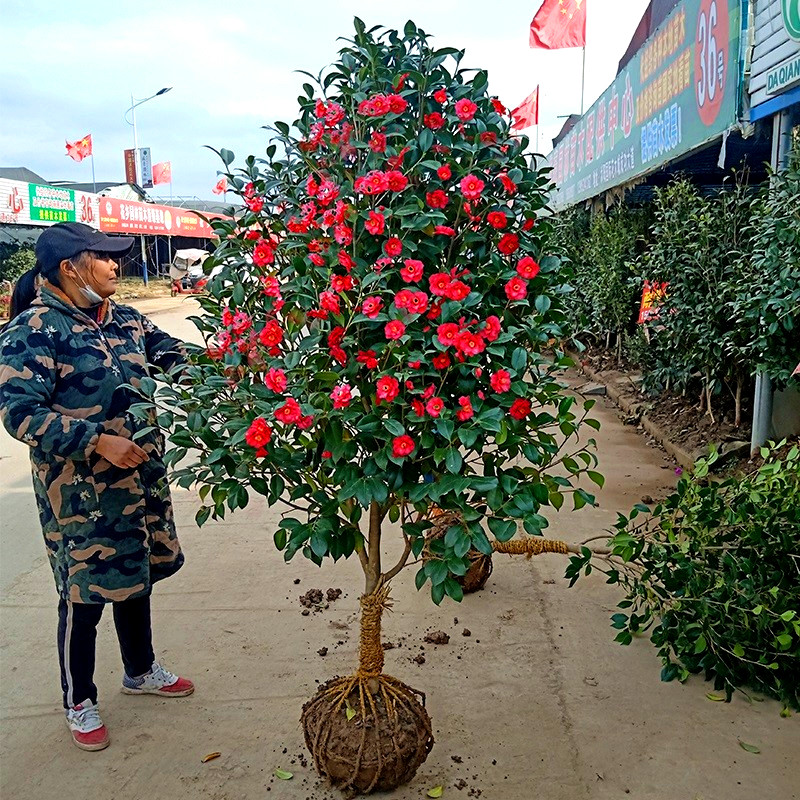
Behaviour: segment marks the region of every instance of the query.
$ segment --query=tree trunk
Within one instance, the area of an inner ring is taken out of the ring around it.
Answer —
[[[365,679],[370,690],[374,694],[378,689],[379,684],[378,679],[383,672],[384,662],[384,652],[381,639],[381,622],[384,609],[388,606],[388,587],[383,585],[377,591],[370,594],[364,594],[360,599],[361,614],[360,625],[359,652],[359,665],[357,675],[361,678]]]
[[[735,414],[734,427],[739,428],[741,424],[741,413],[743,381],[741,374],[737,374],[736,381],[735,406]]]

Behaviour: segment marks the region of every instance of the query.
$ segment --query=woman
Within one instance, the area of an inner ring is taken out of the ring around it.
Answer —
[[[122,692],[177,697],[192,694],[194,684],[167,671],[155,659],[151,642],[150,595],[153,582],[176,573],[184,561],[175,531],[163,454],[164,437],[149,423],[134,420],[128,409],[138,400],[135,390],[153,367],[167,369],[181,360],[180,343],[163,333],[134,309],[108,301],[117,285],[115,257],[131,250],[132,237],[110,237],[80,223],[61,223],[43,231],[36,245],[37,266],[18,280],[12,298],[11,321],[0,336],[0,416],[11,435],[30,446],[34,488],[45,541],[59,596],[58,649],[66,720],[75,744],[86,751],[107,748],[110,738],[98,712],[97,689],[93,682],[96,630],[105,604],[111,602],[124,668]]]

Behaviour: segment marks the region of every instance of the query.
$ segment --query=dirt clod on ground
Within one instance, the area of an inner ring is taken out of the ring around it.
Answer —
[[[426,661],[425,655],[421,653],[411,659],[415,662],[420,665],[424,664]]]
[[[322,589],[312,588],[299,598],[301,605],[310,609],[321,605],[323,601],[323,594]]]
[[[464,628],[462,632],[462,636],[466,637],[470,637],[471,635],[471,630],[467,628]]]
[[[319,656],[324,657],[328,654],[328,649],[327,647],[323,647],[316,651],[317,652]]]
[[[433,644],[441,645],[448,644],[450,640],[450,636],[442,630],[429,632],[424,636],[424,641]]]
[[[343,591],[339,588],[328,588],[326,592],[326,597],[329,602],[334,602],[341,597]]]

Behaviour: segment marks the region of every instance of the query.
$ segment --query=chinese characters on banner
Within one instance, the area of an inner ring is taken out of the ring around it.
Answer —
[[[99,227],[101,231],[116,233],[128,233],[152,235],[170,235],[212,239],[214,235],[212,227],[191,210],[105,197],[100,199]],[[209,218],[218,218],[222,215],[206,214]]]
[[[740,7],[738,0],[682,0],[592,107],[550,154],[549,159],[557,189],[553,204],[558,208],[589,198],[647,173],[713,139],[735,124],[737,116]]]

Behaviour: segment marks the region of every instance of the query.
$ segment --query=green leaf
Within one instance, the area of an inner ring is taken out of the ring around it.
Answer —
[[[759,754],[762,752],[758,746],[741,741],[743,740],[738,740],[738,743],[741,748],[746,751],[755,754]]]
[[[293,778],[293,773],[279,768],[274,769],[274,776],[282,780],[289,780]]]
[[[504,519],[497,517],[490,517],[488,520],[488,525],[490,529],[495,535],[499,541],[504,542],[512,538],[516,530],[516,523],[512,520]]]
[[[704,696],[708,699],[715,702],[724,702],[726,698],[724,696],[720,696],[712,693],[708,693]]]
[[[697,654],[704,652],[706,650],[707,646],[706,638],[702,634],[696,641],[694,647],[694,653]]]
[[[463,460],[459,451],[455,448],[449,448],[445,460],[446,467],[449,472],[455,474],[459,474],[463,464]]]
[[[427,797],[432,798],[442,798],[444,789],[442,785],[437,785],[428,790]]]

